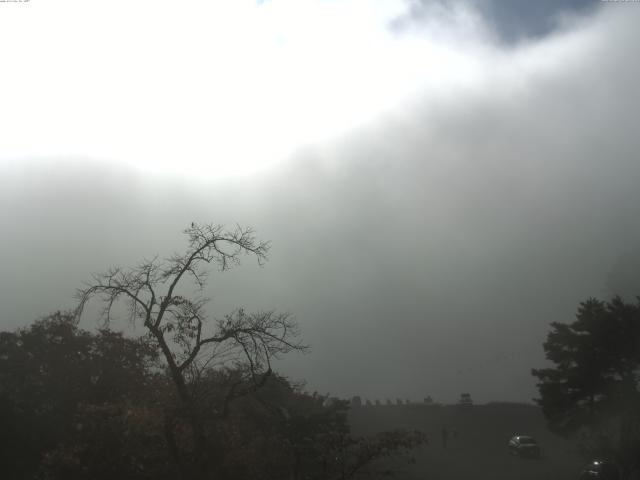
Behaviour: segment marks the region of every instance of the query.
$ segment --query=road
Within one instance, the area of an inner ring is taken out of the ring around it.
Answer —
[[[351,420],[355,434],[371,434],[377,431],[399,428],[420,429],[429,435],[430,445],[419,449],[414,454],[416,462],[412,464],[393,462],[394,469],[399,471],[395,478],[406,480],[470,480],[569,480],[576,479],[583,463],[572,445],[548,431],[540,411],[531,405],[501,405],[477,406],[467,410],[462,410],[454,406],[443,407],[418,405],[379,407],[364,407],[352,410]],[[541,444],[542,454],[541,459],[530,459],[515,457],[508,453],[507,444],[510,437],[516,433],[533,435]],[[457,438],[448,437],[446,449],[443,444],[441,432],[443,428],[458,430]]]

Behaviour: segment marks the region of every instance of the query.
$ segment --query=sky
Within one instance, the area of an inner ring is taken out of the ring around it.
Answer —
[[[219,317],[236,308],[281,310],[293,313],[312,352],[282,359],[278,368],[294,380],[306,380],[309,389],[344,397],[453,401],[466,391],[477,401],[529,401],[537,395],[530,369],[546,365],[542,345],[552,321],[571,322],[579,301],[620,292],[630,299],[640,291],[635,265],[640,267],[640,172],[638,126],[640,70],[636,61],[640,2],[553,1],[287,0],[203,2],[31,0],[0,5],[0,329],[14,329],[50,312],[73,307],[73,292],[96,271],[182,250],[186,244],[180,232],[193,221],[249,225],[272,244],[269,263],[260,268],[248,261],[235,271],[211,275],[211,316]]]

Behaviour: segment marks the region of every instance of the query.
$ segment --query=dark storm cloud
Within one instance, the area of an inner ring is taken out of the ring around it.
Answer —
[[[507,43],[513,43],[525,39],[536,39],[551,33],[560,26],[558,20],[562,15],[581,14],[588,13],[601,3],[597,0],[539,0],[535,1],[519,0],[486,0],[478,2],[479,8],[492,27],[498,32],[500,37]]]
[[[433,6],[438,6],[451,9],[461,5],[469,6],[479,13],[489,29],[494,32],[498,39],[506,44],[513,44],[527,40],[536,40],[553,32],[561,26],[563,17],[591,13],[601,2],[597,0],[540,0],[536,1],[518,0],[478,0],[471,2],[460,0],[412,0],[407,15],[396,20],[393,24],[394,28],[401,30],[410,27],[417,27],[435,13]]]

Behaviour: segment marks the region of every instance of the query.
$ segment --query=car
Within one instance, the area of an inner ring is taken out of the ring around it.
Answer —
[[[536,458],[540,458],[540,448],[538,443],[532,436],[526,435],[515,435],[508,441],[508,449],[511,454],[523,457]]]
[[[588,480],[592,479],[607,480],[618,480],[620,476],[618,467],[612,462],[600,459],[593,459],[584,469],[580,475],[579,480]]]

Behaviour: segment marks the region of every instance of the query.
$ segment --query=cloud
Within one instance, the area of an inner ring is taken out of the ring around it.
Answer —
[[[296,231],[307,232],[308,247],[281,236],[276,242],[282,257],[299,266],[289,285],[301,293],[293,298],[313,298],[313,308],[301,306],[322,353],[309,360],[315,375],[326,388],[339,382],[339,391],[380,397],[438,392],[453,400],[460,391],[472,390],[482,399],[505,398],[527,400],[536,395],[528,368],[544,363],[541,345],[551,321],[571,321],[577,303],[591,295],[606,296],[606,276],[620,253],[634,248],[640,238],[640,198],[636,186],[640,178],[633,118],[640,104],[632,93],[640,72],[631,61],[639,10],[608,10],[540,43],[506,54],[488,56],[481,87],[457,89],[456,94],[435,98],[429,93],[409,107],[326,148],[316,150],[312,168],[301,160],[288,177],[292,183],[279,208],[271,206],[269,216],[295,220]]]
[[[640,217],[638,142],[635,119],[640,100],[634,93],[640,76],[634,58],[640,8],[615,5],[578,20],[538,41],[507,48],[490,40],[476,45],[462,37],[450,57],[437,57],[460,68],[439,72],[436,62],[417,94],[331,140],[301,148],[287,161],[251,177],[213,180],[166,178],[131,171],[121,166],[35,161],[31,165],[2,164],[0,224],[5,226],[0,261],[4,267],[0,297],[3,325],[12,326],[69,304],[73,289],[92,272],[154,254],[167,255],[182,246],[179,230],[194,220],[249,224],[273,243],[270,262],[262,269],[251,266],[212,279],[213,310],[218,315],[235,307],[284,309],[295,313],[314,352],[309,356],[283,361],[281,369],[295,378],[306,378],[311,388],[347,396],[421,398],[430,393],[438,400],[454,401],[461,391],[471,391],[476,400],[528,400],[536,394],[529,369],[544,363],[541,345],[551,321],[570,321],[578,301],[607,293],[607,275],[621,254],[638,248]],[[416,55],[425,38],[421,34],[403,39]],[[455,41],[429,51],[443,53]],[[478,39],[488,31],[478,23]]]
[[[0,161],[51,155],[94,158],[172,174],[215,177],[245,174],[269,167],[303,145],[318,143],[359,126],[426,91],[432,96],[456,95],[456,86],[473,86],[493,62],[492,27],[481,12],[464,3],[428,3],[421,6],[420,28],[398,35],[388,28],[390,22],[403,16],[408,4],[402,0],[325,2],[316,0],[275,0],[258,6],[253,2],[214,3],[190,0],[179,10],[169,1],[112,2],[108,5],[65,0],[51,4],[39,4],[12,11],[0,18],[0,42],[11,47],[0,52],[0,61],[11,74],[0,79],[0,102],[3,106],[0,128],[5,137],[0,145]]]
[[[413,0],[406,3],[410,6],[407,12],[394,20],[393,25],[398,30],[415,29],[428,29],[443,16],[466,18],[467,27],[471,25],[478,29],[480,23],[486,32],[491,32],[492,40],[509,45],[526,41],[538,40],[565,26],[568,20],[596,9],[600,2],[593,0],[544,0],[533,2],[522,0],[513,0],[507,3],[497,0],[483,0],[472,2],[461,0]]]

